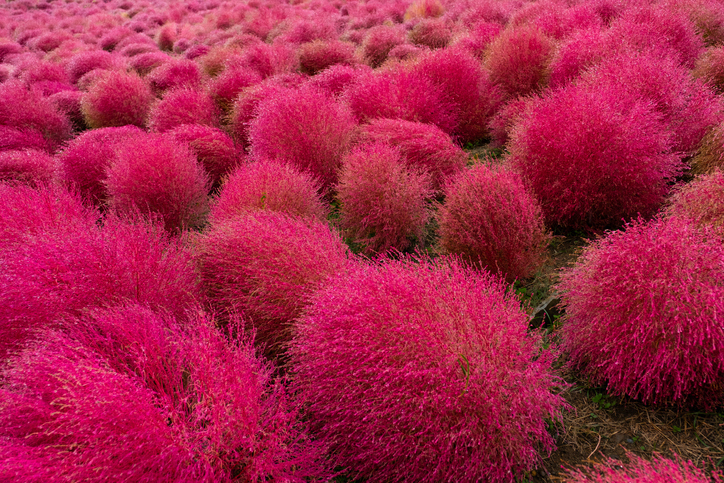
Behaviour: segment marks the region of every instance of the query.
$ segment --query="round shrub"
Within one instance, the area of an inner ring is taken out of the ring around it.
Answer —
[[[720,94],[724,92],[724,46],[718,46],[707,49],[697,60],[694,68],[691,74],[696,78],[701,79],[713,88]]]
[[[531,100],[513,128],[508,146],[510,164],[519,172],[540,203],[546,220],[551,225],[578,227],[618,224],[625,218],[653,214],[660,206],[669,190],[668,182],[681,172],[682,166],[678,156],[671,153],[670,135],[649,103],[627,95],[614,85],[582,86],[571,84],[544,97]]]
[[[199,291],[190,253],[181,240],[169,237],[160,226],[141,220],[123,220],[113,217],[107,218],[102,230],[94,226],[86,227],[84,215],[57,213],[59,209],[66,209],[67,201],[52,209],[42,208],[45,213],[39,221],[24,228],[23,243],[0,245],[0,259],[3,269],[0,274],[0,358],[31,336],[40,328],[55,325],[65,317],[79,315],[94,307],[102,307],[125,301],[129,301],[172,313],[180,319],[184,319],[187,311],[199,302]],[[75,219],[76,230],[56,228],[60,222],[68,218]],[[47,198],[46,194],[36,197],[36,205]],[[71,208],[77,212],[78,207],[71,203]]]
[[[322,71],[309,80],[310,84],[328,93],[337,97],[341,95],[362,73],[370,71],[369,67],[362,65],[351,66],[347,65],[335,64]]]
[[[219,109],[225,113],[229,113],[233,106],[234,101],[243,90],[260,82],[262,78],[254,71],[247,68],[238,67],[236,68],[228,68],[213,79],[209,84],[207,90]]]
[[[220,112],[209,95],[205,92],[187,88],[179,88],[167,93],[162,100],[153,105],[150,112],[148,124],[151,130],[157,132],[166,132],[184,124],[198,124],[218,128],[220,124]]]
[[[675,191],[670,199],[666,211],[668,215],[687,218],[698,225],[708,225],[724,239],[724,173],[717,169],[708,174],[700,175],[691,182],[681,186]]]
[[[256,338],[267,354],[274,355],[283,350],[291,337],[291,323],[303,310],[311,293],[332,274],[345,270],[349,262],[346,247],[339,236],[324,223],[312,218],[293,218],[284,213],[268,211],[250,211],[242,215],[215,225],[199,241],[197,247],[197,263],[202,285],[212,307],[226,314],[239,313],[249,321],[256,332]]]
[[[103,182],[106,176],[106,170],[115,157],[116,149],[133,138],[145,136],[145,132],[134,126],[101,128],[85,132],[70,141],[57,157],[63,171],[65,181],[76,189],[91,201],[100,202],[106,198],[106,189]]]
[[[6,151],[30,149],[39,151],[52,152],[53,147],[49,141],[44,138],[40,132],[30,129],[19,129],[7,126],[0,126],[0,152]]]
[[[405,31],[398,26],[379,25],[369,29],[365,37],[361,47],[362,56],[365,62],[371,67],[376,68],[382,65],[387,58],[387,56],[391,49],[398,45],[405,43],[406,39]]]
[[[385,251],[390,249],[405,250],[422,238],[425,226],[431,214],[426,202],[432,195],[430,176],[424,172],[407,168],[400,150],[388,144],[377,143],[359,146],[346,157],[342,165],[338,183],[335,187],[340,205],[340,225],[353,242],[361,247],[364,253],[371,254]]]
[[[200,68],[195,62],[185,59],[172,59],[162,63],[151,71],[146,77],[154,93],[161,94],[173,89],[184,88],[193,90],[197,90],[201,86],[202,80],[202,74]]]
[[[492,115],[499,108],[504,94],[491,81],[486,73],[482,68],[478,59],[462,49],[445,49],[421,55],[416,59],[413,69],[420,75],[430,80],[450,104],[454,106],[457,126],[452,133],[463,143],[477,141],[488,137],[488,123]]]
[[[179,143],[169,136],[157,134],[152,134],[145,136],[132,138],[116,148],[116,155],[107,168],[107,176],[104,182],[108,195],[108,206],[118,213],[127,213],[139,210],[143,213],[154,213],[162,216],[166,229],[173,231],[199,226],[208,207],[207,195],[209,188],[208,176],[198,162],[190,148]]]
[[[518,279],[524,279],[533,275],[544,259],[549,236],[544,225],[541,210],[536,200],[528,194],[519,175],[505,167],[482,164],[477,164],[451,181],[445,190],[445,201],[437,214],[441,247],[448,253],[460,254],[475,265],[501,275],[510,283]]]
[[[626,465],[617,459],[607,458],[602,462],[596,464],[590,468],[584,469],[566,470],[566,483],[640,483],[662,481],[677,483],[721,483],[724,479],[720,470],[716,470],[710,477],[702,470],[690,461],[685,461],[677,454],[673,460],[656,454],[650,462],[637,455],[626,453],[629,461]]]
[[[91,128],[110,127],[128,125],[145,126],[147,116],[154,96],[146,82],[136,75],[117,71],[108,73],[98,81],[93,84],[81,99],[81,109],[87,125]]]
[[[434,82],[418,71],[411,72],[401,69],[390,71],[378,71],[361,74],[355,83],[348,88],[345,97],[353,113],[360,123],[365,123],[378,118],[387,118],[434,124],[448,134],[452,134],[458,126],[458,106],[450,101],[446,95]]]
[[[229,342],[214,328],[212,320],[200,313],[180,327],[179,321],[135,304],[96,311],[68,322],[66,331],[47,331],[10,361],[0,380],[3,386],[0,425],[1,451],[11,444],[15,454],[4,460],[0,478],[13,479],[13,473],[47,478],[42,481],[91,481],[224,482],[304,481],[329,477],[320,467],[318,445],[309,441],[294,401],[273,373],[273,367],[256,354],[248,336]]]
[[[448,21],[441,19],[423,19],[418,22],[408,34],[409,41],[414,44],[427,47],[434,49],[444,48],[449,44],[453,37],[452,24]]]
[[[467,153],[454,143],[451,137],[434,125],[397,119],[375,119],[368,124],[361,126],[358,135],[358,140],[363,143],[386,143],[399,149],[405,163],[412,169],[424,170],[430,174],[433,188],[440,189],[448,178],[456,175],[464,169],[468,158]]]
[[[141,76],[146,76],[159,66],[170,61],[169,55],[165,53],[156,51],[153,48],[153,51],[139,54],[132,57],[129,61],[130,67],[136,71]],[[157,80],[157,85],[160,83]]]
[[[69,119],[72,129],[76,133],[88,129],[86,122],[81,109],[81,104],[83,92],[76,90],[64,90],[50,95],[48,99],[56,110]]]
[[[250,151],[257,159],[278,159],[288,162],[318,178],[326,188],[334,183],[341,160],[350,146],[355,120],[346,106],[334,100],[325,93],[312,87],[306,87],[294,91],[284,92],[277,92],[258,106],[258,114],[249,127],[249,134],[251,142]]]
[[[169,131],[169,135],[181,143],[188,145],[206,171],[210,176],[214,186],[218,186],[225,175],[238,165],[244,161],[244,152],[238,149],[229,135],[220,129],[199,124],[183,124]]]
[[[690,161],[693,174],[703,174],[710,173],[719,169],[724,169],[724,122],[721,122],[712,128],[703,138],[696,154]]]
[[[56,160],[46,152],[33,149],[24,149],[26,150],[0,151],[0,181],[10,181],[36,185],[50,184],[58,182],[60,178],[60,167]]]
[[[336,40],[315,40],[315,41],[304,43],[299,47],[298,52],[300,71],[305,74],[314,75],[331,66],[340,64],[345,65],[353,64],[355,62],[354,55],[354,44],[349,43]]]
[[[265,210],[285,213],[292,216],[317,218],[322,221],[326,219],[327,209],[320,198],[320,185],[309,174],[299,171],[291,165],[281,161],[263,160],[239,166],[233,171],[223,185],[218,199],[211,209],[208,220],[212,224],[218,224],[228,220],[237,219],[245,213],[251,211]]]
[[[80,52],[71,57],[66,65],[66,69],[72,83],[77,83],[83,76],[92,71],[97,69],[102,70],[122,70],[124,66],[122,58],[118,56],[102,50],[89,50],[91,51]]]
[[[612,232],[588,246],[573,267],[564,271],[558,286],[567,314],[562,330],[563,348],[570,353],[570,363],[597,384],[606,384],[610,393],[640,399],[645,403],[711,407],[724,402],[724,392],[720,383],[724,374],[724,335],[718,322],[724,314],[724,245],[711,234],[679,216],[649,222],[633,221],[622,231]]]
[[[546,70],[554,51],[554,44],[543,32],[533,25],[525,25],[517,27],[508,28],[500,33],[491,43],[488,48],[485,59],[485,64],[490,73],[490,80],[504,91],[508,96],[513,97],[529,94],[544,87],[546,82]]]
[[[376,264],[359,264],[348,272],[330,278],[316,294],[297,324],[290,362],[293,384],[305,402],[316,439],[328,446],[332,462],[348,469],[351,478],[361,477],[371,481],[399,482],[512,481],[540,463],[539,451],[551,453],[555,443],[546,429],[546,417],[556,418],[566,405],[561,396],[550,393],[561,383],[552,371],[553,354],[542,348],[540,334],[528,334],[528,317],[504,284],[489,274],[474,271],[454,259],[433,261],[404,259]]]

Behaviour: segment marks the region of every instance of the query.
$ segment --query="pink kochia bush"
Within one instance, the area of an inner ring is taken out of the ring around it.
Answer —
[[[179,318],[200,299],[190,253],[181,240],[170,238],[158,224],[150,224],[143,220],[123,220],[112,217],[106,219],[103,228],[86,225],[92,213],[85,213],[67,198],[50,209],[40,203],[47,203],[48,194],[42,193],[35,197],[25,196],[42,215],[35,215],[27,225],[19,227],[16,221],[11,232],[19,232],[25,242],[0,244],[0,311],[0,359],[4,353],[32,335],[37,329],[54,324],[62,317],[81,314],[89,308],[105,306],[127,300],[174,313]],[[63,229],[57,226],[66,219],[71,219],[78,230]],[[71,215],[57,212],[67,206],[73,210]],[[29,209],[18,209],[18,216]]]
[[[616,86],[610,85],[570,85],[529,102],[512,131],[508,147],[511,166],[520,172],[529,188],[540,202],[547,222],[552,225],[585,226],[620,224],[623,218],[652,215],[659,207],[669,190],[668,182],[681,172],[683,166],[678,157],[671,153],[671,136],[650,104],[626,93]]]
[[[350,153],[343,162],[338,183],[335,188],[340,206],[340,225],[353,242],[360,246],[367,255],[393,248],[403,251],[422,238],[425,226],[430,216],[430,212],[426,202],[432,195],[430,176],[422,170],[411,169],[407,167],[399,149],[389,144],[378,143],[361,145]]]
[[[305,87],[289,92],[278,92],[259,104],[257,117],[250,124],[249,133],[251,142],[250,151],[258,159],[278,159],[288,162],[318,178],[326,188],[334,183],[341,160],[349,148],[355,126],[354,118],[346,106],[336,101],[321,90],[311,87]]]
[[[69,142],[61,152],[56,156],[63,172],[64,181],[93,202],[100,202],[106,198],[106,189],[103,183],[106,176],[106,170],[113,161],[117,148],[135,137],[143,137],[147,133],[134,126],[100,128],[84,132]]]
[[[143,213],[154,213],[162,216],[166,229],[173,231],[199,226],[208,207],[209,178],[189,147],[178,142],[168,135],[158,134],[151,134],[145,136],[132,138],[117,148],[115,157],[107,168],[107,176],[104,182],[108,195],[108,204],[111,209],[119,213],[127,213],[139,210]]]
[[[347,249],[339,236],[324,223],[316,219],[291,217],[283,213],[267,211],[250,211],[233,219],[229,219],[215,225],[198,241],[196,258],[203,288],[211,304],[216,310],[229,314],[239,313],[249,321],[256,331],[257,341],[262,344],[267,354],[279,354],[291,337],[291,321],[300,314],[312,292],[331,275],[346,269],[349,263]]]
[[[655,483],[659,482],[674,483],[721,483],[724,479],[720,470],[714,471],[710,477],[702,470],[690,461],[685,461],[676,454],[674,460],[655,454],[653,460],[649,461],[637,455],[627,454],[630,463],[624,464],[619,460],[608,458],[590,468],[569,470],[564,481],[568,483]]]
[[[46,152],[33,149],[23,149],[25,150],[7,151],[0,151],[0,181],[14,181],[33,185],[58,183],[60,176],[60,170],[57,161],[50,155]]]
[[[724,333],[719,322],[724,315],[724,247],[714,234],[684,218],[670,217],[649,222],[633,221],[622,231],[612,232],[588,246],[574,266],[562,273],[558,288],[566,308],[567,320],[562,329],[563,346],[570,354],[570,363],[598,383],[606,383],[610,393],[639,399],[646,403],[712,408],[724,401],[724,389],[720,386],[724,372]]]
[[[724,239],[724,173],[718,169],[708,174],[700,175],[691,182],[678,188],[670,199],[666,211],[668,215],[686,218],[698,225],[708,225]]]
[[[109,72],[92,86],[83,96],[81,102],[81,109],[87,125],[92,128],[132,125],[141,127],[145,126],[147,117],[153,98],[149,85],[137,75],[114,71]]]
[[[247,334],[229,342],[208,317],[199,313],[184,323],[136,304],[91,311],[89,315],[67,321],[64,331],[48,330],[13,358],[0,375],[0,454],[3,458],[0,481],[59,482],[70,481],[243,482],[285,481],[298,483],[327,476],[318,463],[318,445],[309,441],[293,400],[279,380],[273,377],[273,367],[257,355]]]
[[[460,173],[466,165],[468,156],[463,149],[453,142],[452,138],[434,125],[397,119],[376,119],[367,124],[360,127],[358,138],[360,142],[367,143],[383,142],[399,148],[405,163],[412,169],[424,170],[430,174],[434,189],[440,189],[447,179]]]
[[[187,144],[194,153],[205,170],[209,174],[214,185],[218,185],[223,177],[234,168],[245,160],[243,151],[239,150],[229,135],[220,129],[199,124],[183,124],[169,131],[169,135],[181,143]]]
[[[220,127],[220,112],[209,95],[205,92],[187,88],[179,88],[166,93],[163,99],[155,104],[151,109],[148,123],[151,130],[157,132],[166,132],[184,124],[196,124],[214,127]]]
[[[313,297],[311,304],[298,321],[290,360],[293,382],[305,402],[317,440],[328,446],[332,462],[348,468],[352,478],[360,477],[371,482],[451,482],[474,481],[508,482],[520,477],[541,461],[538,452],[551,453],[555,443],[546,429],[545,417],[557,418],[566,405],[561,396],[550,393],[562,382],[552,373],[553,354],[541,347],[541,335],[527,332],[528,318],[503,282],[489,274],[474,271],[456,259],[418,260],[405,259],[374,264],[360,264],[348,272],[331,278]]]
[[[224,183],[217,201],[212,207],[209,216],[209,223],[216,224],[237,218],[249,211],[264,210],[282,212],[291,216],[310,217],[325,220],[328,211],[320,198],[320,185],[309,174],[301,172],[291,165],[282,161],[262,160],[240,166],[232,172]]]
[[[445,191],[445,201],[438,213],[441,246],[446,252],[460,254],[474,264],[500,274],[509,282],[531,276],[543,261],[546,247],[549,237],[543,222],[542,213],[537,201],[526,191],[519,175],[505,166],[486,165],[481,163],[466,171],[450,182]]]

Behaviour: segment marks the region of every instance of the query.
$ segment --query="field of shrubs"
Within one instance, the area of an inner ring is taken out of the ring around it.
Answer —
[[[724,4],[715,0],[7,0],[0,8],[0,482],[571,482],[724,482],[724,333]]]

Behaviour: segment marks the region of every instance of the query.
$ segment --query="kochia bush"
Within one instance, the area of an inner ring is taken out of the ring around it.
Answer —
[[[210,176],[215,187],[221,182],[222,177],[244,161],[244,153],[235,144],[228,134],[220,129],[200,124],[183,124],[169,131],[169,135],[181,143],[188,145],[206,171]]]
[[[718,321],[724,316],[724,247],[718,238],[684,218],[670,217],[645,223],[639,220],[629,223],[623,231],[612,232],[588,246],[573,267],[563,272],[558,288],[566,308],[567,319],[562,328],[563,348],[569,352],[571,365],[579,369],[597,384],[606,384],[610,393],[639,399],[646,403],[710,408],[722,403],[724,395],[720,382],[724,376],[724,334]]]
[[[629,95],[614,85],[570,85],[529,102],[512,131],[508,146],[511,165],[523,175],[524,180],[541,204],[547,222],[552,225],[585,226],[620,224],[623,218],[651,215],[657,210],[669,190],[668,182],[681,172],[683,166],[678,157],[671,153],[670,133],[650,104]]]
[[[724,239],[724,173],[717,169],[710,173],[699,176],[689,183],[681,186],[676,189],[669,201],[666,211],[668,215],[687,218],[698,225],[708,225]]]
[[[0,452],[4,457],[0,479],[11,480],[20,477],[25,481],[153,481],[174,483],[244,481],[248,482],[279,481],[300,482],[328,476],[320,470],[318,445],[309,441],[293,400],[273,373],[272,366],[257,355],[247,335],[230,342],[214,328],[212,319],[200,313],[184,323],[134,304],[95,311],[84,317],[69,321],[64,331],[46,331],[11,361],[0,377],[3,386],[0,402]]]
[[[170,231],[176,231],[200,225],[208,206],[207,194],[209,189],[208,176],[189,147],[179,143],[169,136],[160,134],[152,134],[145,136],[132,138],[117,148],[115,157],[107,168],[107,176],[104,182],[108,196],[108,206],[118,213],[127,213],[139,210],[143,213],[155,213],[162,217],[166,228]]]
[[[417,169],[407,167],[400,150],[391,145],[382,143],[360,145],[345,158],[340,171],[339,182],[335,187],[340,205],[340,225],[353,242],[360,245],[366,254],[372,254],[392,249],[404,250],[411,246],[414,241],[420,241],[426,224],[430,216],[429,208],[426,203],[432,194],[430,178],[429,174]]]
[[[230,314],[239,313],[251,323],[256,331],[258,341],[269,355],[277,354],[284,349],[291,338],[291,322],[300,314],[312,292],[331,275],[344,270],[348,265],[347,249],[340,237],[321,221],[310,218],[294,218],[284,213],[256,210],[213,226],[199,241],[197,248],[197,262],[203,288],[212,306],[223,313]]]
[[[519,175],[506,167],[488,165],[480,163],[465,171],[449,183],[445,191],[445,200],[438,212],[438,218],[441,246],[448,253],[461,254],[473,264],[499,274],[509,282],[531,276],[544,260],[546,247],[549,238],[538,202],[526,191]]]
[[[507,482],[520,477],[540,461],[539,451],[550,453],[555,443],[546,429],[545,417],[557,417],[565,404],[561,396],[550,393],[561,383],[550,369],[554,356],[542,347],[539,333],[528,334],[528,317],[503,283],[489,274],[474,271],[454,259],[433,261],[405,259],[374,264],[359,264],[349,272],[332,278],[313,296],[311,304],[298,321],[290,365],[294,385],[303,397],[317,439],[328,446],[332,462],[348,468],[351,478],[361,477],[371,482],[443,482],[476,481]]]
[[[321,90],[311,87],[306,87],[290,92],[277,92],[258,106],[258,114],[249,127],[249,134],[251,142],[250,151],[258,159],[278,159],[288,162],[318,178],[326,188],[334,183],[341,160],[349,148],[355,124],[354,118],[346,106],[336,101]]]
[[[0,151],[0,182],[4,181],[17,182],[33,185],[41,185],[57,183],[60,179],[60,167],[57,161],[50,155],[47,152],[34,149],[23,149],[25,150]]]
[[[430,174],[434,189],[441,189],[447,179],[456,175],[463,170],[467,162],[468,157],[465,151],[453,142],[451,137],[434,125],[397,119],[375,119],[368,124],[361,126],[358,135],[358,140],[363,143],[385,143],[399,148],[405,162],[411,169],[424,170]]]
[[[189,88],[179,88],[166,93],[163,99],[156,103],[151,109],[148,123],[151,130],[158,132],[166,132],[184,124],[197,124],[215,127],[220,127],[220,113],[213,100],[207,93]]]
[[[209,223],[217,224],[238,218],[246,212],[261,210],[284,212],[291,216],[310,217],[325,220],[328,211],[321,199],[319,183],[307,173],[301,172],[291,165],[282,161],[262,160],[240,166],[232,172],[224,183],[217,201],[212,207],[209,216]]]
[[[146,119],[153,99],[153,95],[148,84],[137,75],[115,71],[108,73],[98,81],[92,85],[88,91],[84,93],[81,102],[81,109],[87,125],[92,128],[132,125],[144,127],[146,123]]]

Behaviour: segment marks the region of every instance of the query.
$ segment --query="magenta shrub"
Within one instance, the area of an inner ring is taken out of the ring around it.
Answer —
[[[389,51],[396,46],[405,43],[406,39],[405,31],[398,26],[380,25],[369,29],[365,37],[361,47],[361,52],[365,63],[374,68],[381,66],[387,58]]]
[[[413,69],[420,75],[432,81],[448,102],[454,106],[458,124],[453,133],[462,142],[478,141],[489,136],[487,126],[491,116],[499,108],[504,94],[491,81],[488,75],[482,68],[478,59],[462,49],[444,49],[422,55],[416,60]]]
[[[381,253],[390,249],[405,250],[421,239],[430,214],[427,202],[432,195],[430,175],[421,170],[407,167],[401,151],[392,145],[383,143],[358,145],[343,161],[338,182],[335,188],[340,206],[340,225],[347,236],[367,254]]]
[[[237,143],[247,149],[250,144],[249,132],[250,124],[257,114],[257,110],[260,103],[265,100],[278,95],[282,98],[289,89],[275,80],[276,78],[271,79],[242,90],[234,102],[232,110],[228,120],[229,124],[229,130]]]
[[[50,155],[45,151],[41,151],[34,149],[23,149],[25,150],[4,151],[0,151],[0,181],[18,182],[33,185],[53,184],[60,181],[60,167],[58,162]]]
[[[466,49],[472,54],[478,58],[482,59],[487,48],[493,40],[502,30],[500,23],[483,20],[478,20],[475,24],[470,27],[466,34],[456,36],[451,44],[455,47],[460,47]]]
[[[222,111],[227,113],[231,111],[234,101],[243,90],[261,82],[261,77],[253,70],[246,68],[227,68],[213,79],[208,85],[207,90],[210,95],[216,104]]]
[[[485,58],[485,65],[490,73],[490,79],[494,85],[498,86],[510,97],[527,95],[546,86],[546,70],[554,52],[554,45],[552,40],[536,27],[532,25],[524,25],[517,27],[509,27],[502,31],[490,44]]]
[[[404,161],[409,168],[426,171],[430,174],[433,189],[441,189],[447,179],[458,174],[466,165],[468,156],[465,151],[453,142],[452,138],[434,125],[395,119],[375,119],[359,129],[358,140],[363,143],[386,143],[399,149]]]
[[[49,331],[12,359],[0,379],[3,383],[0,424],[0,454],[6,453],[9,445],[14,454],[0,471],[0,479],[21,475],[48,475],[47,482],[66,481],[251,482],[276,481],[303,482],[310,478],[329,477],[320,467],[318,445],[310,442],[292,398],[273,374],[273,368],[256,354],[247,336],[228,343],[209,318],[199,313],[184,329],[173,318],[157,314],[145,308],[133,305],[92,312],[89,316],[72,321],[67,332]]]
[[[235,169],[224,183],[217,200],[212,206],[209,216],[209,222],[214,226],[229,220],[233,220],[250,211],[264,210],[282,212],[294,217],[310,217],[325,221],[328,210],[321,199],[319,183],[307,173],[298,171],[295,167],[282,161],[264,160],[242,165]]]
[[[213,185],[218,186],[225,175],[244,161],[245,155],[234,143],[227,133],[219,129],[199,124],[184,124],[169,131],[169,135],[181,143],[188,145],[206,171],[210,175]]]
[[[133,138],[145,136],[145,132],[134,126],[103,128],[91,130],[83,133],[71,140],[57,156],[63,172],[65,181],[76,189],[91,201],[100,202],[106,199],[106,189],[104,183],[107,168],[112,164],[116,151],[120,146]]]
[[[36,215],[37,222],[27,226],[28,234],[23,234],[24,242],[0,246],[0,259],[3,267],[0,276],[0,358],[41,328],[57,324],[64,317],[82,314],[89,308],[106,306],[126,300],[169,312],[181,319],[200,299],[190,254],[181,239],[170,238],[158,224],[150,224],[143,220],[123,220],[111,217],[106,220],[102,230],[93,226],[86,228],[85,214],[77,215],[78,209],[75,204],[66,201],[51,208],[43,208],[43,216]],[[57,224],[66,219],[74,219],[78,230],[58,229]],[[69,203],[74,211],[70,214],[60,213]],[[36,205],[48,197],[42,192],[36,199]]]
[[[249,126],[250,151],[256,159],[277,159],[288,162],[318,178],[325,188],[334,183],[341,160],[349,148],[356,123],[353,116],[345,105],[336,101],[321,90],[310,86],[291,91],[278,91],[258,105],[258,113]]]
[[[30,149],[48,152],[52,152],[53,147],[49,141],[44,138],[40,132],[30,129],[20,129],[8,126],[0,126],[0,151]]]
[[[111,127],[129,125],[144,127],[153,98],[153,95],[147,83],[137,75],[118,71],[111,71],[91,86],[81,99],[81,109],[86,122],[90,128]]]
[[[108,196],[108,207],[119,213],[127,213],[139,210],[143,213],[154,213],[161,216],[167,230],[176,231],[200,226],[208,207],[209,178],[189,147],[176,141],[171,135],[151,134],[146,136],[130,138],[116,149],[116,154],[106,170],[107,176],[104,182]]]
[[[356,118],[362,124],[378,118],[387,118],[434,124],[448,134],[452,134],[458,126],[457,107],[434,82],[419,72],[411,72],[402,69],[378,71],[361,74],[356,82],[350,85],[344,96]]]
[[[423,19],[418,22],[408,34],[408,38],[413,44],[426,47],[433,49],[437,49],[446,47],[452,39],[453,35],[452,24],[444,19],[433,18],[435,19]]]
[[[150,52],[141,53],[132,57],[129,61],[129,65],[141,76],[146,76],[154,70],[163,64],[171,61],[171,58],[168,54],[156,51],[154,49]]]
[[[709,173],[698,176],[691,182],[678,187],[669,200],[666,211],[668,215],[686,218],[698,225],[709,225],[719,235],[724,239],[724,174],[721,170],[717,169]]]
[[[655,454],[653,460],[648,461],[639,456],[628,453],[629,463],[625,464],[618,460],[612,458],[608,458],[590,468],[582,469],[568,470],[565,481],[571,483],[641,483],[665,481],[669,483],[722,483],[724,477],[719,469],[715,471],[709,476],[702,470],[690,461],[685,461],[676,454],[674,459],[665,458],[659,454]]]
[[[545,227],[541,210],[536,199],[528,194],[519,175],[506,167],[480,163],[465,171],[449,183],[445,190],[445,200],[437,214],[441,246],[445,252],[461,255],[475,265],[501,275],[509,283],[532,276],[544,261],[546,248],[550,237]]]
[[[724,46],[716,46],[708,49],[699,57],[692,72],[693,77],[700,79],[713,88],[716,92],[720,94],[724,93]]]
[[[577,31],[561,43],[552,56],[548,70],[548,79],[550,87],[556,88],[564,86],[575,79],[588,68],[598,63],[605,58],[620,49],[612,49],[609,35],[600,26]]]
[[[102,70],[120,70],[124,68],[123,58],[102,50],[89,50],[91,51],[79,52],[70,58],[66,66],[67,71],[71,82],[75,84],[85,75],[93,70],[99,69]]]
[[[50,95],[48,99],[53,107],[60,113],[68,118],[71,124],[72,130],[76,132],[82,131],[88,128],[81,110],[81,101],[84,94],[78,90],[64,90]]]
[[[150,111],[148,124],[151,130],[160,133],[168,131],[184,124],[198,124],[217,128],[220,127],[220,112],[209,95],[202,91],[190,88],[178,88],[166,93],[162,99],[153,105]]]
[[[712,232],[698,227],[685,218],[671,217],[646,223],[640,220],[629,223],[623,231],[612,232],[590,244],[573,267],[564,271],[558,288],[566,308],[567,319],[562,328],[563,348],[570,353],[570,363],[597,384],[606,384],[610,394],[631,396],[646,403],[709,408],[722,403],[724,395],[720,382],[724,372],[724,335],[717,321],[724,315],[724,287],[721,282],[724,276],[724,247]]]
[[[338,97],[344,93],[348,87],[354,83],[361,74],[369,72],[370,68],[363,64],[353,66],[336,64],[325,69],[317,74],[309,80],[309,84],[314,86],[336,97]]]
[[[580,227],[618,225],[626,218],[652,215],[659,207],[669,190],[668,182],[682,171],[683,165],[677,155],[671,153],[670,134],[650,104],[629,95],[618,86],[570,85],[530,101],[512,131],[508,147],[510,164],[517,170],[540,203],[548,224]]]
[[[300,71],[305,74],[314,75],[334,65],[349,65],[355,63],[354,55],[355,51],[354,44],[337,40],[315,40],[315,41],[304,43],[299,47],[298,52]]]
[[[198,65],[191,60],[171,58],[171,60],[160,64],[148,73],[146,77],[151,87],[156,94],[162,94],[169,90],[181,88],[196,90],[200,88],[202,81],[202,74]]]
[[[554,449],[554,441],[546,429],[545,417],[557,418],[566,406],[562,396],[550,393],[562,383],[552,372],[553,355],[541,347],[541,335],[528,332],[528,317],[502,282],[486,273],[475,272],[455,259],[419,260],[404,259],[373,264],[359,264],[349,271],[329,279],[313,297],[309,307],[297,322],[290,363],[294,386],[303,398],[317,440],[329,447],[330,461],[346,468],[352,478],[362,477],[371,482],[451,482],[474,481],[509,482],[535,467],[540,461],[539,451],[546,455]]]
[[[291,323],[303,310],[311,293],[330,276],[346,269],[349,264],[347,249],[339,236],[324,223],[316,219],[291,217],[284,213],[263,210],[248,212],[214,225],[197,243],[197,263],[202,286],[212,307],[223,313],[243,315],[256,332],[256,337],[267,355],[275,355],[284,349],[291,338]]]
[[[499,148],[504,146],[508,143],[510,134],[513,129],[525,112],[529,102],[533,97],[523,96],[510,100],[499,108],[497,112],[493,115],[488,124],[488,127],[491,139],[491,146]]]

